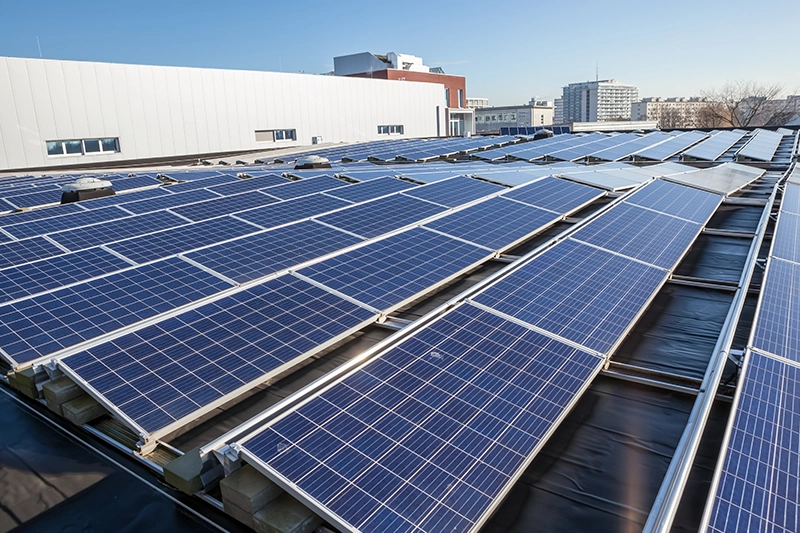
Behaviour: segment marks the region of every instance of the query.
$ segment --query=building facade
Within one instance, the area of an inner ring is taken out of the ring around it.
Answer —
[[[660,128],[694,128],[703,127],[703,110],[709,106],[707,99],[699,97],[683,98],[679,97],[666,99],[655,97],[651,98],[644,98],[639,102],[631,103],[631,121],[657,121]]]
[[[376,140],[388,137],[433,137],[446,134],[441,87],[427,83],[388,81],[303,74],[118,64],[0,57],[0,169],[24,169],[165,158],[192,155],[200,156],[312,144],[316,142],[346,142]]]
[[[504,106],[480,108],[475,110],[476,133],[482,133],[499,132],[501,128],[512,127],[510,128],[544,126],[553,125],[553,117],[554,107],[552,102],[540,101],[532,101],[525,105],[517,106]]]
[[[561,124],[569,124],[575,122],[595,122],[629,120],[631,116],[631,104],[639,99],[637,87],[612,80],[603,80],[574,83],[562,88],[561,109]]]
[[[473,110],[467,106],[466,91],[466,77],[446,74],[440,67],[429,67],[424,64],[422,59],[416,56],[391,52],[385,55],[373,54],[369,52],[334,57],[334,76],[356,77],[387,80],[420,82],[442,85],[442,101],[445,111],[445,134],[452,136],[470,134],[475,131]]]
[[[489,107],[489,99],[481,97],[468,97],[467,100],[466,107],[470,109],[474,109],[486,107]]]

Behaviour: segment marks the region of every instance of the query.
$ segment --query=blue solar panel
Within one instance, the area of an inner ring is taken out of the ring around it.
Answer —
[[[172,209],[173,212],[194,221],[200,221],[274,203],[277,199],[260,192],[254,191],[231,196],[214,199],[183,206]]]
[[[127,203],[124,205],[124,209],[135,214],[142,214],[176,207],[218,198],[218,195],[208,190],[201,189],[182,192],[177,192],[172,194],[168,194],[155,198]]]
[[[377,309],[384,310],[419,295],[438,283],[486,259],[491,254],[484,249],[420,228],[414,228],[299,270],[299,273]]]
[[[507,189],[506,188],[486,182],[466,177],[457,177],[410,190],[403,193],[411,196],[440,204],[449,207],[454,207]]]
[[[442,212],[447,209],[427,202],[399,194],[356,205],[338,212],[318,217],[323,222],[367,238],[371,238],[419,221]]]
[[[214,186],[209,189],[223,196],[228,196],[245,192],[257,190],[278,185],[291,183],[289,179],[273,174],[268,174],[263,176],[244,179],[239,179],[235,182]]]
[[[684,254],[701,231],[701,225],[633,205],[628,205],[623,203],[614,207],[572,235],[574,239],[601,247],[644,262],[670,270]]]
[[[141,188],[146,187],[161,186],[162,182],[156,178],[147,176],[138,176],[119,179],[111,179],[112,187],[116,192]]]
[[[30,262],[38,259],[42,259],[62,254],[64,251],[53,243],[42,237],[34,237],[34,238],[0,244],[0,268],[18,265]]]
[[[772,257],[770,261],[762,289],[762,294],[753,336],[753,347],[800,363],[800,298],[797,293],[800,288],[800,265]]]
[[[310,194],[347,186],[347,182],[325,175],[302,180],[274,187],[269,189],[269,194],[278,198],[286,200]]]
[[[376,318],[374,314],[308,283],[290,276],[283,276],[179,315],[65,359],[65,364],[149,433],[160,429],[246,385],[255,386],[285,365],[300,361],[308,352]]]
[[[130,266],[130,264],[116,256],[100,248],[95,248],[71,254],[66,254],[18,266],[0,270],[0,303],[34,294],[122,269]]]
[[[237,183],[240,179],[233,175],[217,175],[217,176],[205,178],[187,182],[168,185],[164,188],[174,193],[179,192],[184,192],[197,189],[215,187],[213,186],[229,183]]]
[[[426,224],[426,226],[459,238],[496,250],[500,250],[530,235],[545,226],[560,219],[560,215],[534,207],[507,200],[500,196],[467,208]]]
[[[123,205],[132,202],[168,196],[172,195],[163,188],[153,188],[122,194],[118,194],[101,198],[82,201],[81,205],[87,209],[96,209],[113,205]]]
[[[712,215],[722,200],[720,195],[707,192],[660,180],[655,180],[634,193],[626,199],[626,202],[683,218],[700,223],[705,223]]]
[[[0,306],[0,348],[18,363],[30,361],[176,308],[229,288],[229,284],[197,267],[177,258],[164,261],[109,275],[31,298]]]
[[[785,190],[781,204],[781,210],[785,212],[796,214],[800,214],[800,185],[790,183],[786,183]],[[797,172],[798,176],[800,177],[800,171]],[[3,218],[0,218],[0,222],[2,222]]]
[[[413,188],[416,186],[411,183],[391,177],[383,177],[379,178],[331,191],[325,194],[353,202],[361,202],[369,200],[393,193]]]
[[[6,226],[2,229],[19,239],[41,235],[50,233],[108,221],[125,217],[130,215],[116,206],[111,206],[100,209],[73,213],[61,216],[42,219]]]
[[[773,241],[772,255],[798,263],[800,263],[800,215],[798,215],[786,212],[782,212],[775,230]]]
[[[224,173],[222,173],[215,170],[192,170],[188,171],[176,170],[167,170],[159,174],[167,176],[175,180],[184,181],[182,180],[193,181],[199,181],[210,178],[215,178]],[[235,175],[231,177],[235,177]]]
[[[321,194],[313,194],[305,197],[279,202],[260,208],[238,213],[236,216],[265,228],[269,228],[292,222],[338,209],[353,204]]]
[[[604,195],[604,191],[576,183],[552,177],[546,177],[528,185],[513,189],[503,195],[504,197],[545,209],[564,214],[568,213]]]
[[[0,217],[0,227],[47,218],[80,212],[85,212],[85,210],[79,203],[71,203],[48,208],[8,214]]]
[[[572,403],[603,360],[468,305],[459,308],[352,373],[305,404],[240,442],[245,457],[297,488],[312,505],[328,510],[346,528],[367,533],[473,531],[491,510],[494,502],[529,460],[539,443]]]
[[[59,244],[72,251],[76,251],[150,233],[172,227],[188,224],[186,220],[166,211],[159,211],[151,213],[110,221],[95,225],[90,228],[81,228],[52,234],[48,236]]]
[[[52,204],[56,204],[60,203],[62,194],[61,190],[46,190],[48,191],[43,191],[17,195],[10,197],[2,198],[11,208],[15,208],[31,207]]]
[[[666,271],[573,241],[563,241],[479,294],[474,300],[482,304],[602,353],[606,353],[623,335],[666,277]]]
[[[718,486],[713,505],[708,531],[726,533],[750,531],[793,532],[800,530],[800,510],[798,506],[798,487],[800,483],[800,456],[798,450],[800,437],[800,368],[755,353],[751,353],[745,376],[740,384],[741,392]]]
[[[362,239],[312,221],[305,221],[275,230],[260,233],[190,253],[187,257],[240,283],[244,283],[358,243]]]
[[[182,253],[237,237],[257,232],[259,229],[251,224],[228,217],[223,217],[194,224],[190,224],[151,234],[120,241],[107,247],[137,263],[143,263]]]

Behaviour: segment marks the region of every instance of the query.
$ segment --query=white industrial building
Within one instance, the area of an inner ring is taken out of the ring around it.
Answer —
[[[575,122],[595,122],[629,120],[631,116],[631,104],[639,99],[637,87],[611,79],[574,83],[562,88],[562,95],[560,107],[561,114],[559,118],[563,124],[569,124]]]
[[[531,100],[528,104],[515,106],[504,106],[477,108],[475,111],[476,133],[499,132],[501,128],[512,128],[525,127],[548,126],[553,124],[554,105],[552,101],[539,101]]]
[[[180,156],[202,156],[313,144],[317,142],[349,142],[401,137],[413,138],[446,135],[444,88],[441,84],[301,74],[0,57],[0,171],[147,160],[159,161]]]
[[[631,103],[631,120],[638,121],[658,121],[660,128],[694,128],[703,127],[702,111],[709,105],[707,99],[699,97],[683,98],[684,97],[668,98],[650,97],[652,98],[644,98],[639,102]]]

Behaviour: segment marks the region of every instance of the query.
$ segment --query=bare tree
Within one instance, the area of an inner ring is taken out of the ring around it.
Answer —
[[[704,127],[735,127],[762,126],[770,122],[774,116],[785,113],[789,100],[776,99],[783,89],[780,84],[767,85],[748,80],[741,80],[727,83],[719,89],[712,89],[701,94],[710,102],[701,114],[701,122]]]
[[[682,128],[686,127],[686,118],[680,110],[674,107],[666,106],[660,110],[658,118],[659,128],[664,129]]]

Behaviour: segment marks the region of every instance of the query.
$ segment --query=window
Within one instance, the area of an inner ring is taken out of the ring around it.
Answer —
[[[458,89],[458,108],[463,107],[463,89]]]
[[[378,134],[404,134],[404,125],[378,125]]]
[[[278,130],[255,130],[255,142],[271,142],[292,140],[292,141],[297,139],[295,129],[282,129]]]
[[[64,140],[54,141],[46,141],[46,148],[49,156],[76,155],[92,154],[101,153],[120,152],[119,143],[119,138],[107,138],[103,139]]]
[[[445,105],[446,107],[450,107],[450,92],[449,88],[445,88]]]

